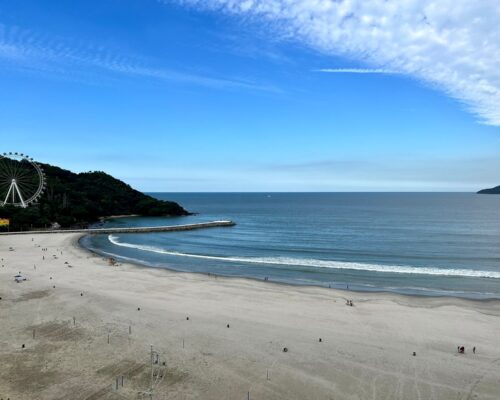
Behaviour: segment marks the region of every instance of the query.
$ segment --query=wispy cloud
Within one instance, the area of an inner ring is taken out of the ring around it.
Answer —
[[[476,190],[482,187],[494,186],[498,180],[498,171],[500,167],[500,158],[488,154],[478,156],[430,157],[408,156],[396,156],[384,158],[377,157],[352,159],[336,159],[284,164],[269,164],[262,167],[270,174],[281,176],[292,176],[305,182],[314,179],[330,183],[334,185],[338,182],[357,182],[372,183],[375,188],[381,179],[395,188],[403,188],[402,184],[415,188],[425,188],[425,190],[441,190],[450,188],[468,190]],[[361,189],[364,184],[360,184]]]
[[[396,71],[384,69],[374,69],[354,68],[325,68],[321,69],[312,70],[315,72],[332,73],[337,73],[342,74],[340,73],[357,74],[396,74],[401,73]]]
[[[24,30],[17,27],[0,24],[0,65],[9,65],[21,69],[44,74],[50,74],[55,77],[67,79],[84,80],[86,76],[94,80],[102,78],[102,73],[117,74],[123,76],[148,78],[171,82],[184,83],[218,89],[261,91],[278,93],[282,90],[272,85],[263,84],[246,79],[230,77],[218,77],[160,67],[156,66],[153,61],[144,57],[125,55],[107,48],[87,43],[82,43],[51,37],[28,30]]]
[[[176,0],[181,4],[248,17],[256,23],[273,26],[272,37],[278,33],[302,42],[324,53],[343,56],[363,62],[369,65],[403,73],[429,83],[463,103],[485,123],[500,126],[500,10],[497,0],[411,0],[407,1],[385,0],[351,0],[347,1],[317,0]]]

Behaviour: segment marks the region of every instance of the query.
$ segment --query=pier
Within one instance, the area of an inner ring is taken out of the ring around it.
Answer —
[[[25,231],[11,232],[2,232],[0,235],[12,235],[45,234],[68,233],[99,234],[128,233],[147,233],[158,232],[181,231],[192,230],[216,227],[230,227],[236,225],[233,221],[227,220],[219,220],[221,221],[216,221],[179,225],[145,227],[94,228],[84,229],[52,230]]]

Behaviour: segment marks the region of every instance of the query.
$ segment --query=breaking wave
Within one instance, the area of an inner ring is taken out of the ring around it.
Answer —
[[[111,243],[117,246],[135,249],[143,251],[175,256],[202,259],[215,260],[225,262],[236,262],[256,264],[300,266],[301,267],[323,268],[365,271],[387,273],[410,274],[464,277],[485,278],[489,278],[500,279],[500,272],[480,270],[443,268],[416,267],[400,265],[386,265],[333,261],[314,259],[309,259],[282,257],[228,257],[183,253],[151,246],[133,244],[119,241],[118,237],[109,234],[108,238]]]

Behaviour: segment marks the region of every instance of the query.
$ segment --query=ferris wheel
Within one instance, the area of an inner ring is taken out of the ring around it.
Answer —
[[[8,205],[12,205],[25,208],[39,199],[45,188],[45,175],[41,167],[31,158],[27,155],[15,152],[0,154],[0,207]]]

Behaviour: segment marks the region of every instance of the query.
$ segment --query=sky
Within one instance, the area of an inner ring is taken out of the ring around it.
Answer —
[[[38,161],[77,171],[102,170],[146,192],[338,191],[472,191],[500,184],[500,9],[496,0],[370,0],[22,0],[0,0],[0,152],[24,152]]]

